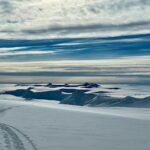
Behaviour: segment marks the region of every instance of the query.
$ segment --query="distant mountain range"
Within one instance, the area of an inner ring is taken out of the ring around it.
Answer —
[[[101,91],[91,92],[92,90],[92,88],[96,88],[96,85],[99,86],[96,84],[90,84],[86,83],[82,85],[71,85],[69,86],[68,84],[64,85],[53,85],[53,87],[49,84],[45,86],[49,86],[49,90],[39,91],[34,90],[34,87],[38,86],[42,86],[40,85],[35,85],[26,89],[18,89],[9,91],[5,91],[0,94],[9,94],[15,96],[24,98],[27,100],[43,99],[44,100],[54,100],[58,101],[62,104],[76,105],[81,106],[92,106],[115,107],[150,107],[150,95],[149,97],[141,98],[137,98],[129,96],[120,98],[121,97],[116,97],[108,96],[107,93],[109,92],[105,91]],[[114,88],[114,90],[118,90],[118,88]],[[86,87],[90,85],[92,86],[90,87]]]

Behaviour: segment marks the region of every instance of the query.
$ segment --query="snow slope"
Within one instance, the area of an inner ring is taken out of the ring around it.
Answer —
[[[10,97],[5,96],[0,98],[0,150],[51,150],[78,150],[100,150],[98,149],[107,150],[148,150],[150,146],[149,140],[150,138],[149,125],[150,127],[150,110],[145,108],[146,109],[132,108],[99,108],[101,109],[74,106],[60,105],[56,103],[48,101],[24,101],[21,99],[16,100],[16,98],[12,96]]]
[[[0,150],[69,150],[113,150],[149,150],[150,144],[149,140],[150,138],[150,132],[149,128],[150,124],[150,108],[112,107],[97,107],[77,106],[61,104],[57,101],[50,100],[38,99],[27,100],[22,97],[18,97],[11,95],[0,95]],[[1,91],[14,91],[21,88],[26,90],[28,88],[32,86],[30,85],[1,85]],[[79,91],[83,91],[83,88],[79,87],[67,87],[65,88],[58,85],[55,88],[56,91],[60,91],[64,94],[69,91],[70,93],[74,91],[74,88]],[[49,92],[50,88],[44,85],[32,85],[34,87],[33,92]],[[90,90],[85,88],[87,95],[99,92],[99,89],[94,88]],[[109,90],[107,91],[120,90],[114,87],[107,86],[101,91]],[[55,91],[52,87],[51,92]]]

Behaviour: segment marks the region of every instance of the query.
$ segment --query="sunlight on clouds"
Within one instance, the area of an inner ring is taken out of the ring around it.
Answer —
[[[149,49],[150,45],[150,0],[132,0],[128,1],[122,0],[45,0],[0,0],[0,65],[0,81],[5,80],[12,80],[19,81],[27,79],[33,81],[38,81],[38,77],[42,81],[47,81],[51,79],[58,81],[58,76],[62,78],[66,81],[84,81],[89,80],[98,81],[112,82],[129,81],[147,81],[150,75],[150,53]]]
[[[46,54],[53,54],[56,52],[52,51],[25,51],[13,52],[15,51],[9,52],[5,51],[4,53],[4,51],[0,53],[0,56],[4,56],[4,57],[8,56],[12,56],[23,55],[34,55],[37,54],[35,55]]]
[[[149,59],[150,61],[150,56],[141,56],[136,57],[127,57],[119,59],[119,58],[112,59],[96,60],[69,60],[49,61],[42,61],[22,62],[1,62],[0,65],[0,72],[10,72],[11,69],[11,72],[65,72],[78,72],[87,73],[87,75],[92,72],[93,74],[98,75],[105,74],[112,75],[110,74],[131,75],[141,75],[143,74],[150,75],[150,64]]]
[[[149,15],[150,11],[149,7],[150,2],[147,0],[132,0],[128,1],[120,0],[74,0],[43,0],[39,1],[35,0],[29,0],[31,1],[24,0],[20,1],[16,0],[6,0],[4,1],[0,1],[0,33],[1,37],[6,38],[45,38],[56,37],[73,36],[77,37],[82,36],[104,36],[108,35],[111,36],[123,34],[147,33],[150,32],[149,23],[150,17]]]
[[[149,82],[150,81],[148,78],[134,77],[136,76],[130,77],[125,77],[127,76],[121,77],[117,76],[116,78],[115,76],[109,77],[105,76],[95,77],[85,77],[81,76],[75,77],[69,76],[71,77],[57,76],[53,77],[49,76],[11,76],[11,79],[10,76],[0,76],[0,83],[47,83],[53,81],[51,82],[58,83],[78,83],[89,82],[93,82],[109,84],[109,83],[113,84],[126,83],[124,84],[135,83],[141,83],[141,84],[145,82]]]

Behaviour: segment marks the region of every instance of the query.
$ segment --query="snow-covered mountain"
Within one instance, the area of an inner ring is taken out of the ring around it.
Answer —
[[[130,93],[130,88],[127,92],[126,90],[126,95],[123,96],[123,94],[121,96],[121,90],[124,91],[117,87],[108,87],[106,88],[98,84],[92,83],[86,83],[84,84],[70,84],[72,85],[66,84],[58,84],[38,85],[22,85],[16,86],[14,90],[5,90],[0,94],[8,95],[12,95],[17,97],[21,97],[27,100],[33,100],[37,99],[48,100],[53,100],[57,101],[62,104],[76,105],[81,106],[103,106],[112,107],[116,106],[121,107],[150,107],[150,95],[143,95],[139,93],[139,96],[134,93],[132,93],[133,91]],[[117,96],[117,95],[120,91],[120,95]],[[116,93],[116,95],[114,94],[112,93]]]

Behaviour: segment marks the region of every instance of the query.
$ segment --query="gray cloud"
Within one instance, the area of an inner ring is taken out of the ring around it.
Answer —
[[[116,35],[132,33],[132,34],[137,33],[150,32],[150,26],[149,22],[150,18],[149,14],[150,12],[149,6],[150,2],[147,0],[132,0],[128,1],[120,0],[87,0],[89,1],[82,0],[78,0],[74,1],[68,0],[67,5],[65,0],[56,1],[54,0],[44,0],[40,1],[34,0],[26,1],[28,0],[0,0],[0,36],[4,38],[39,38],[63,36],[105,36],[110,35],[108,36]]]
[[[9,14],[12,13],[13,8],[14,10],[13,6],[10,1],[4,0],[2,1],[0,1],[0,12],[5,14]]]
[[[98,24],[82,25],[66,26],[50,26],[46,28],[41,28],[37,29],[39,28],[26,30],[21,31],[26,34],[41,34],[58,32],[61,33],[79,33],[86,32],[90,32],[94,31],[92,32],[99,31],[97,32],[106,31],[110,31],[117,30],[115,31],[119,30],[117,31],[124,30],[134,30],[132,29],[139,30],[140,28],[142,29],[148,27],[150,28],[150,21],[145,21],[141,22],[135,22],[120,24]]]

